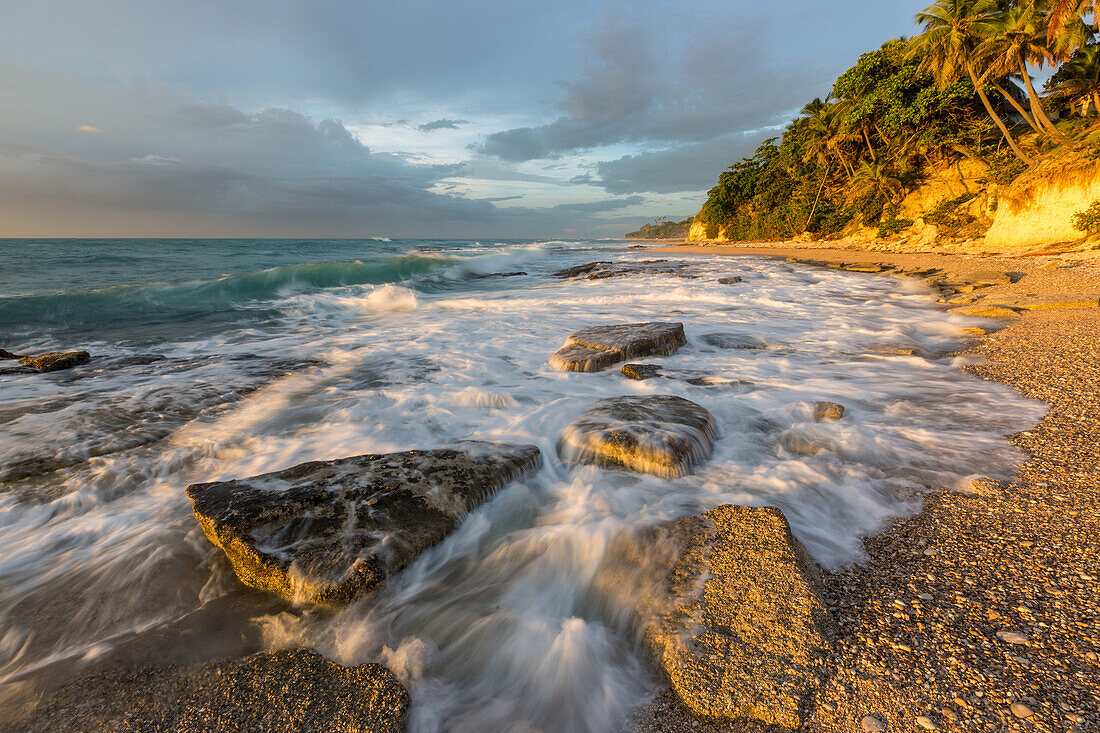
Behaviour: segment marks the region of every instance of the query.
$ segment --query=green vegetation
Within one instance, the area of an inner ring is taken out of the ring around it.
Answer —
[[[708,239],[723,235],[732,240],[788,239],[805,232],[827,237],[851,226],[877,227],[879,237],[893,236],[914,223],[900,216],[902,199],[928,178],[929,172],[967,158],[985,168],[987,181],[1005,185],[1033,165],[1038,156],[1060,146],[1079,147],[1100,114],[1100,51],[1090,24],[1092,0],[938,0],[916,16],[923,32],[912,40],[896,39],[867,54],[836,80],[828,98],[812,100],[778,137],[764,141],[752,155],[734,163],[722,173],[695,220],[704,225]],[[957,233],[977,219],[964,206],[974,194],[942,201],[926,217],[943,233]],[[1046,65],[1058,66],[1042,97],[1035,89],[1027,68]]]
[[[625,234],[627,239],[667,239],[686,238],[690,229],[693,219],[689,218],[677,222],[669,220],[665,217],[659,217],[651,224],[644,224],[638,230]]]
[[[1091,235],[1100,234],[1100,199],[1095,199],[1086,210],[1074,214],[1072,221],[1074,227],[1079,230]]]

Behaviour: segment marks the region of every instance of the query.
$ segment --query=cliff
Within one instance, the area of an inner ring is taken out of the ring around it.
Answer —
[[[1080,153],[1067,152],[1042,160],[1034,168],[1023,174],[1009,186],[997,192],[997,207],[995,219],[986,234],[986,243],[993,246],[1022,247],[1077,240],[1082,238],[1083,233],[1072,226],[1072,215],[1087,208],[1092,201],[1100,198],[1100,161],[1088,158]]]

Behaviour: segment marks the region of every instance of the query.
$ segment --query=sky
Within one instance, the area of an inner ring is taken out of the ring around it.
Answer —
[[[145,0],[0,0],[0,237],[616,237],[660,215],[681,219],[697,212],[720,171],[781,129],[809,99],[827,94],[836,75],[889,38],[914,33],[913,14],[922,6],[901,0],[789,0],[783,4],[718,0],[604,2],[599,0]]]

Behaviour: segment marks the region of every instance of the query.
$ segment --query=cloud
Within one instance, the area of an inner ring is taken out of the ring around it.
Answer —
[[[710,140],[784,121],[820,81],[816,68],[786,62],[781,55],[761,45],[770,30],[770,19],[750,15],[738,6],[735,13],[712,8],[707,25],[669,28],[665,17],[631,14],[631,20],[604,23],[586,42],[587,57],[583,74],[577,80],[561,82],[562,95],[557,104],[561,114],[548,124],[508,129],[488,135],[475,150],[511,163],[561,156],[623,143],[666,147]],[[661,43],[638,42],[660,37]]]
[[[430,132],[441,129],[457,129],[461,126],[469,123],[469,121],[460,119],[444,119],[446,118],[432,121],[425,124],[419,125],[417,129],[423,132]]]
[[[102,134],[106,131],[100,128],[88,125],[79,125],[74,128],[75,133],[76,132],[91,134]]]

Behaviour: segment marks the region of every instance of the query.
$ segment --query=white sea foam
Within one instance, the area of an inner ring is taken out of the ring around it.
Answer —
[[[973,474],[1006,472],[1018,457],[1002,436],[1033,424],[1043,411],[1005,387],[966,375],[948,360],[880,355],[875,347],[904,344],[934,355],[958,346],[960,320],[933,309],[924,293],[895,279],[799,267],[768,260],[690,259],[692,280],[664,274],[596,281],[551,279],[546,273],[590,259],[643,259],[625,250],[580,251],[591,244],[469,250],[454,267],[477,274],[526,269],[530,278],[474,279],[434,290],[423,279],[285,293],[277,320],[171,345],[166,363],[110,371],[81,381],[19,377],[4,385],[10,411],[0,424],[0,463],[36,455],[36,448],[78,444],[72,459],[100,455],[58,472],[14,482],[0,496],[0,682],[11,693],[28,674],[60,679],[83,669],[81,659],[191,659],[242,653],[241,637],[269,646],[306,644],[345,664],[384,660],[411,687],[414,730],[608,730],[656,687],[628,629],[629,597],[617,606],[593,600],[597,568],[616,533],[730,503],[779,506],[816,559],[833,567],[860,560],[859,537],[918,507],[922,491],[956,487]],[[537,443],[544,450],[544,468],[474,511],[450,537],[396,576],[382,594],[327,617],[284,608],[242,588],[198,529],[182,490],[191,482],[247,476],[310,460],[438,445],[463,438]],[[675,394],[703,405],[716,417],[719,434],[712,456],[691,475],[671,480],[561,463],[556,453],[560,431],[595,400],[623,394]],[[545,360],[570,332],[586,325],[646,320],[682,320],[690,343],[673,356],[656,359],[668,369],[711,375],[710,383],[625,380],[615,369],[592,375],[552,371]],[[768,343],[766,349],[724,349],[703,341],[705,334],[750,336]],[[841,402],[849,411],[839,422],[815,423],[810,405],[819,399]],[[135,424],[153,433],[132,445],[121,440]],[[289,359],[289,376],[277,379],[264,365]],[[739,286],[718,285],[718,276],[742,274]],[[196,637],[175,630],[206,629]]]

